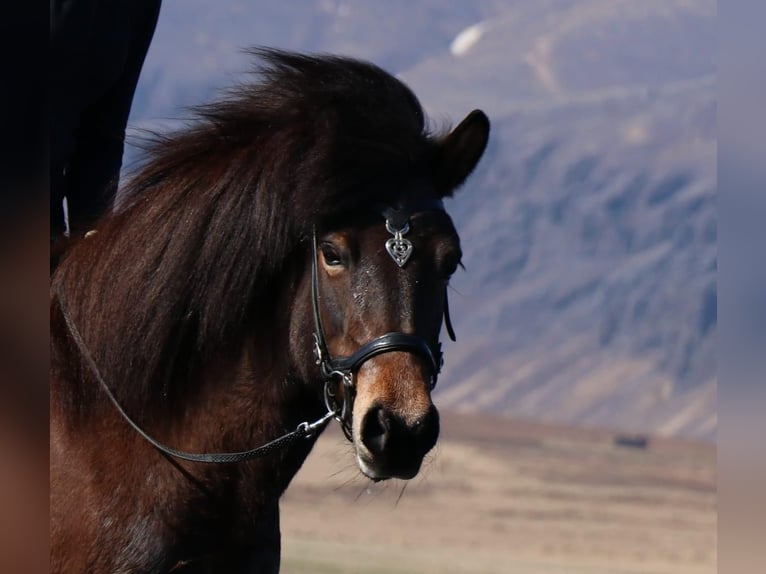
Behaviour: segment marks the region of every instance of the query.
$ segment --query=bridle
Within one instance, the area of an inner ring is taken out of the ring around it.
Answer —
[[[435,386],[442,364],[442,356],[440,343],[434,351],[426,341],[414,335],[400,332],[387,333],[366,343],[350,356],[332,357],[329,351],[319,309],[320,296],[317,263],[317,242],[315,231],[312,238],[312,279],[311,294],[315,327],[314,336],[314,353],[324,385],[323,393],[327,412],[313,422],[300,422],[295,429],[259,447],[247,451],[223,453],[194,453],[178,450],[163,444],[150,435],[126,413],[107,384],[70,314],[63,291],[59,285],[55,291],[66,326],[83,359],[118,412],[135,431],[165,456],[200,463],[236,463],[264,456],[298,440],[315,436],[332,417],[338,420],[347,438],[351,441],[351,416],[355,391],[355,376],[360,367],[371,358],[380,354],[395,351],[411,352],[424,358],[432,371],[431,388]],[[403,266],[411,253],[413,245],[403,237],[409,228],[409,218],[414,211],[444,210],[440,200],[410,204],[406,209],[381,208],[380,212],[386,219],[386,227],[395,237],[387,242],[387,249],[399,267]],[[445,291],[444,319],[449,336],[454,341],[455,337],[450,318]],[[331,383],[337,379],[341,381],[344,392],[341,402]],[[404,257],[403,263],[398,255]],[[398,251],[397,244],[402,250]]]
[[[311,293],[314,324],[313,349],[316,363],[319,367],[324,385],[324,399],[329,413],[333,412],[348,440],[352,440],[352,416],[356,374],[365,362],[378,355],[391,352],[408,352],[418,355],[425,360],[431,372],[431,391],[435,386],[444,361],[439,342],[434,349],[423,338],[405,332],[389,332],[370,340],[349,356],[334,356],[330,353],[320,311],[320,292],[318,272],[318,254],[316,230],[314,230],[312,241]],[[378,212],[385,218],[386,228],[394,237],[387,241],[386,248],[394,261],[400,268],[406,264],[414,247],[404,236],[409,230],[409,219],[415,213],[429,211],[444,211],[442,200],[427,200],[411,203],[395,208],[388,206],[379,206]],[[445,290],[445,323],[450,339],[455,340],[454,332],[451,323]],[[342,384],[343,396],[340,400],[337,391],[339,386],[333,382]]]

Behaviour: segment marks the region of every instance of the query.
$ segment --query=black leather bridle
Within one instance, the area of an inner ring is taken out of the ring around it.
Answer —
[[[408,352],[418,355],[425,360],[431,371],[431,390],[435,386],[444,361],[439,342],[434,349],[422,338],[412,334],[400,332],[389,332],[373,339],[364,344],[351,355],[345,356],[334,356],[330,353],[320,311],[320,293],[318,271],[318,253],[316,231],[313,232],[312,243],[311,296],[314,322],[313,349],[316,363],[319,367],[324,386],[324,397],[328,412],[334,412],[347,438],[352,441],[352,413],[355,394],[355,375],[365,362],[378,355],[390,352]],[[377,211],[385,218],[387,228],[399,242],[403,240],[403,235],[409,228],[410,217],[415,213],[430,211],[444,211],[442,200],[427,200],[412,203],[394,208],[382,205]],[[449,336],[454,341],[455,337],[450,318],[445,290],[444,320]],[[339,399],[337,391],[339,387],[332,383],[341,383],[343,388],[343,398]],[[404,262],[394,260],[401,268],[406,262],[406,258]],[[393,258],[397,256],[389,250]]]

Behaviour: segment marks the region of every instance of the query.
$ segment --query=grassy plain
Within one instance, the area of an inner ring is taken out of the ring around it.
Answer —
[[[615,446],[615,432],[538,424],[501,418],[447,414],[442,416],[442,437],[419,475],[411,481],[388,481],[375,484],[363,478],[355,468],[350,447],[335,426],[328,429],[282,499],[283,567],[284,574],[325,573],[394,574],[435,573],[594,574],[713,574],[716,570],[716,454],[715,445],[651,437],[646,449]]]

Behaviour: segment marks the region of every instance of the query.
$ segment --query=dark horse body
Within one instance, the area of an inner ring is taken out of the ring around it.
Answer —
[[[295,441],[261,458],[235,464],[201,464],[171,459],[134,432],[108,398],[99,376],[128,415],[161,442],[192,452],[244,450],[260,445],[326,413],[322,376],[312,353],[316,314],[323,321],[329,353],[347,356],[383,333],[403,333],[436,350],[449,277],[461,259],[457,235],[439,201],[464,182],[484,151],[490,125],[482,112],[473,112],[451,134],[430,137],[418,101],[404,85],[375,66],[351,60],[262,51],[261,82],[240,88],[224,101],[200,109],[198,122],[153,144],[147,163],[127,186],[125,203],[98,223],[95,234],[74,245],[53,276],[51,294],[51,569],[55,572],[278,572],[280,547],[278,500],[314,445],[315,436]],[[368,357],[353,369],[353,387],[338,388],[338,395],[355,396],[348,418],[348,431],[362,473],[375,480],[413,477],[438,434],[438,416],[430,398],[432,369],[419,353],[398,349]],[[391,235],[377,205],[405,207],[412,257],[404,266],[394,262],[384,246]],[[320,295],[312,313],[312,263]],[[76,344],[68,318],[81,334],[85,347]],[[85,361],[84,352],[91,356],[99,374]]]

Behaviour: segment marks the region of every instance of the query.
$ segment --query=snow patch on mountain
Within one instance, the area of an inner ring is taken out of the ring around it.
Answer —
[[[454,39],[450,46],[450,50],[453,56],[460,57],[465,55],[474,47],[484,34],[486,27],[486,23],[480,22],[462,30]]]

